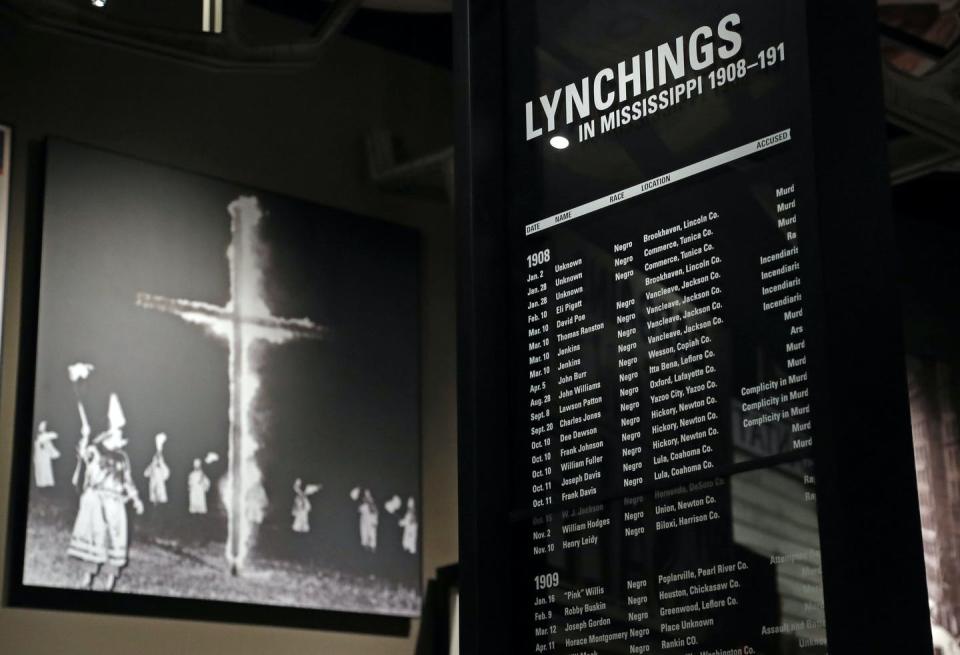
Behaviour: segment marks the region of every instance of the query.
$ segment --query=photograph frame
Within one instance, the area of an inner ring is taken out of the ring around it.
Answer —
[[[46,166],[51,142],[75,146],[211,181],[241,187],[256,195],[263,194],[329,211],[339,216],[374,222],[408,231],[415,239],[416,296],[414,306],[417,329],[412,349],[416,364],[416,457],[418,464],[416,491],[418,499],[423,499],[422,452],[423,446],[421,329],[422,323],[422,238],[418,231],[402,224],[333,207],[245,184],[238,183],[121,153],[65,139],[51,138],[31,149],[32,169],[41,177],[29,189],[24,239],[23,286],[14,425],[7,557],[5,563],[4,602],[11,607],[241,624],[285,627],[376,635],[401,638],[409,635],[413,616],[193,598],[35,586],[24,583],[32,471],[34,398],[37,375],[38,325],[40,314],[41,270],[45,221]],[[424,520],[421,503],[419,510],[418,584],[422,603],[425,590],[422,582]]]
[[[2,314],[6,292],[6,271],[9,216],[11,197],[11,177],[13,142],[13,128],[6,125],[0,124],[0,314]],[[2,322],[0,322],[0,342],[2,342],[3,330]]]

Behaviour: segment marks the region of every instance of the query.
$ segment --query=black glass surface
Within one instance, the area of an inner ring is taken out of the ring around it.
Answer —
[[[821,357],[819,256],[810,125],[805,3],[793,0],[711,1],[547,0],[506,6],[507,206],[511,269],[511,578],[518,593],[509,598],[518,653],[826,653],[813,443],[818,437],[816,360]]]

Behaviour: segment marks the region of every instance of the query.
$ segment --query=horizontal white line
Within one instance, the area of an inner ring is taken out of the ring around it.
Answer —
[[[584,204],[577,207],[526,226],[524,233],[528,236],[576,219],[629,199],[639,196],[721,166],[790,141],[792,137],[790,128],[746,144],[728,151],[649,180],[610,195]]]

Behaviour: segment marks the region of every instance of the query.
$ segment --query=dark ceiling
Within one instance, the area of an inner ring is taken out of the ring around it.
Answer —
[[[359,9],[343,30],[347,36],[368,42],[447,68],[452,66],[452,19],[450,13],[410,13],[369,9]],[[95,7],[91,0],[32,0],[41,11],[44,6],[81,23],[87,20],[107,18],[119,26],[126,25],[149,29],[196,34],[201,29],[202,0],[106,0],[102,8]],[[331,3],[320,0],[242,0],[240,25],[252,41],[281,42],[303,38],[320,22]],[[283,22],[265,21],[272,24],[265,27],[264,11],[288,20]]]
[[[367,9],[360,9],[344,30],[345,35],[375,44],[447,68],[452,68],[452,16],[448,13],[406,13]],[[318,23],[327,7],[326,3],[309,0],[249,0],[251,4],[310,25]]]

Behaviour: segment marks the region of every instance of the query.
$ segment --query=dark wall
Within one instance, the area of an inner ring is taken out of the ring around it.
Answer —
[[[893,195],[895,211],[897,216],[897,238],[901,261],[901,288],[903,300],[907,353],[917,357],[938,360],[960,365],[960,259],[957,255],[960,244],[960,225],[957,221],[956,192],[957,174],[937,174],[897,187]]]
[[[449,72],[347,39],[335,40],[314,68],[294,73],[212,73],[91,43],[2,24],[0,28],[0,123],[14,127],[13,173],[3,330],[3,367],[0,382],[0,556],[6,556],[13,422],[22,294],[24,238],[38,220],[42,145],[44,138],[55,135],[132,156],[416,227],[422,234],[422,365],[424,574],[457,559],[453,225],[448,205],[441,200],[382,192],[368,180],[362,139],[372,129],[392,130],[411,153],[418,154],[449,145],[452,124]],[[3,652],[64,653],[254,653],[394,654],[413,652],[417,621],[406,638],[35,611],[0,607],[0,641]]]

